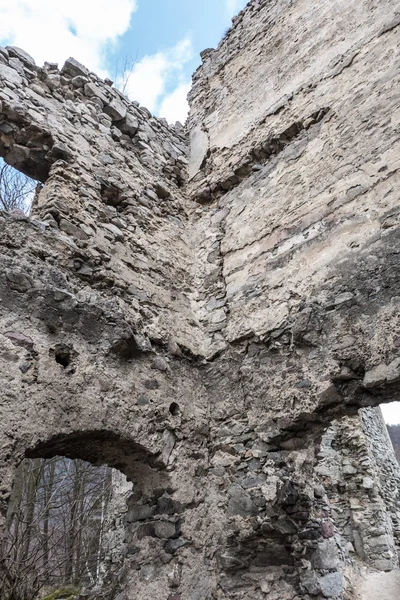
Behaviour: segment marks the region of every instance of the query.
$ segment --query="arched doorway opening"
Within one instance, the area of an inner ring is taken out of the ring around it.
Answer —
[[[26,600],[45,597],[64,589],[75,596],[84,588],[95,589],[110,585],[111,565],[116,569],[123,556],[123,536],[118,530],[116,519],[122,518],[125,508],[122,502],[133,489],[121,473],[105,465],[96,466],[80,459],[72,460],[62,456],[50,458],[24,459],[17,470],[11,503],[7,518],[6,533],[2,548],[2,568],[0,576],[1,598]],[[125,497],[121,497],[124,490]]]
[[[16,472],[0,556],[0,597],[4,600],[33,600],[51,598],[61,590],[72,597],[113,598],[123,589],[119,576],[126,558],[138,552],[137,541],[168,529],[161,514],[156,515],[158,498],[169,497],[168,477],[163,473],[163,465],[142,447],[128,439],[109,431],[79,432],[53,437],[28,449]],[[155,537],[160,544],[165,543],[162,534]]]

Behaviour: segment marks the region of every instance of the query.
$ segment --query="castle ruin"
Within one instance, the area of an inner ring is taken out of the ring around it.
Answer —
[[[0,529],[6,517],[16,468],[24,457],[67,456],[116,467],[134,483],[126,520],[126,547],[118,600],[219,600],[230,598],[253,600],[374,600],[363,582],[382,582],[381,593],[391,594],[399,582],[400,522],[400,474],[378,405],[400,399],[400,241],[399,164],[400,7],[395,0],[250,0],[216,50],[205,50],[190,93],[191,110],[186,129],[169,126],[71,58],[61,68],[47,62],[42,69],[20,48],[0,48],[0,155],[11,165],[42,183],[30,215],[0,213]]]

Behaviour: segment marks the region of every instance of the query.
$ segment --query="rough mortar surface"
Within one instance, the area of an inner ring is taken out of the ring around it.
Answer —
[[[393,600],[396,598],[400,597],[400,573],[372,573],[367,576],[361,585],[361,595],[359,596],[360,600]]]

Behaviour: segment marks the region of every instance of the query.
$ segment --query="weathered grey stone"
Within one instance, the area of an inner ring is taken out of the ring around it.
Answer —
[[[168,497],[160,497],[157,502],[157,512],[161,514],[166,514],[171,515],[182,512],[182,504]]]
[[[16,332],[5,332],[3,335],[9,339],[14,345],[23,347],[28,349],[32,349],[33,347],[33,341],[30,337],[23,334],[24,333]]]
[[[340,560],[336,541],[332,538],[325,541],[320,542],[313,556],[312,561],[314,568],[319,569],[335,569],[338,567]]]
[[[156,536],[163,539],[167,539],[172,537],[175,536],[176,532],[176,527],[174,523],[171,523],[167,521],[157,521],[154,526],[154,528]]]
[[[4,64],[0,63],[0,78],[5,80],[8,83],[10,83],[15,85],[19,85],[23,82],[21,77],[15,70]]]
[[[154,359],[152,363],[151,368],[159,371],[164,372],[168,370],[168,365],[166,361],[163,357],[159,356]]]
[[[61,69],[61,73],[68,75],[71,77],[82,76],[87,77],[89,74],[89,70],[84,66],[76,60],[74,58],[70,57],[64,64],[63,68]]]
[[[70,235],[74,238],[81,239],[87,239],[88,236],[84,232],[81,228],[73,223],[66,219],[62,218],[59,223],[60,229]]]
[[[128,523],[131,522],[140,521],[149,519],[153,516],[155,511],[154,507],[147,505],[134,505],[128,510],[126,518]]]
[[[74,77],[73,78],[71,84],[76,88],[82,88],[87,84],[89,84],[89,82],[88,78],[82,75],[78,75]]]
[[[316,596],[321,592],[321,588],[320,581],[317,576],[315,572],[311,571],[305,573],[301,578],[301,584],[304,589],[312,596]]]
[[[207,132],[200,126],[196,126],[191,131],[191,156],[189,176],[194,177],[201,167],[205,157],[209,148],[209,138]]]
[[[125,105],[121,102],[115,99],[112,102],[104,107],[104,112],[111,117],[113,122],[118,121],[124,119],[127,113],[127,109]]]
[[[173,554],[178,550],[183,547],[189,544],[189,541],[182,538],[178,538],[176,539],[169,539],[167,543],[166,543],[164,547],[166,552],[169,554]]]
[[[324,597],[329,598],[339,598],[342,594],[344,587],[344,579],[342,573],[330,573],[319,579],[319,583],[320,589]]]
[[[51,90],[56,90],[60,87],[61,83],[61,78],[59,74],[57,73],[50,73],[52,74],[48,74],[46,79],[46,83],[50,89]]]
[[[128,112],[125,116],[122,121],[116,123],[117,127],[124,133],[131,136],[134,136],[138,130],[139,126],[139,120],[135,116]]]
[[[108,232],[110,232],[115,239],[121,241],[124,239],[124,233],[117,227],[111,223],[108,223],[103,226]]]
[[[35,66],[35,62],[33,58],[26,52],[20,48],[19,48],[15,46],[7,46],[6,49],[7,50],[10,57],[14,57],[18,59],[28,66]]]
[[[100,100],[103,104],[104,105],[108,103],[108,99],[107,97],[100,87],[95,84],[91,82],[84,84],[84,90],[85,96],[92,99],[94,98]]]
[[[227,511],[231,515],[239,515],[244,517],[248,516],[257,515],[259,511],[256,505],[254,504],[249,495],[240,485],[234,484],[229,490],[229,494],[230,498]]]
[[[25,162],[29,158],[30,152],[29,148],[20,145],[14,144],[12,148],[6,155],[6,159],[8,163],[13,166],[17,167]]]
[[[9,61],[9,66],[14,69],[23,77],[25,76],[25,72],[24,65],[18,58],[10,58]],[[40,86],[35,86],[30,88],[36,91],[37,88],[41,89]]]
[[[245,477],[241,482],[241,486],[245,489],[249,489],[262,486],[265,482],[267,480],[267,476],[265,474],[261,473],[262,474],[252,476],[252,475]]]
[[[172,452],[175,446],[176,440],[175,434],[170,429],[166,429],[163,434],[163,440],[162,459],[163,463],[167,465]]]
[[[392,383],[396,382],[400,380],[400,359],[397,358],[387,365],[383,364],[378,365],[366,373],[364,379],[363,383],[366,388],[373,388],[380,385],[384,385],[386,383]]]
[[[7,272],[6,273],[6,277],[8,285],[11,289],[16,291],[20,293],[24,293],[33,287],[33,283],[31,278],[27,275],[25,273],[12,270]]]

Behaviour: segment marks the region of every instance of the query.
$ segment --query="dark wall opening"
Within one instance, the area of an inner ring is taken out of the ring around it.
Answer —
[[[95,466],[80,459],[69,459],[64,456],[49,458],[25,459],[18,468],[7,518],[6,534],[0,547],[0,599],[5,600],[35,600],[49,597],[59,590],[66,590],[75,597],[83,590],[113,585],[113,579],[107,569],[107,561],[110,555],[123,553],[121,536],[113,535],[113,507],[116,502],[112,488],[127,490],[131,489],[122,474],[107,466]],[[62,597],[68,597],[66,593]]]
[[[0,209],[10,213],[14,210],[20,210],[29,215],[31,206],[36,194],[39,192],[42,186],[38,181],[29,177],[10,165],[0,158]]]
[[[126,554],[126,525],[124,516],[128,509],[127,502],[133,498],[133,481],[139,477],[141,486],[149,473],[161,482],[159,471],[150,465],[156,458],[132,440],[107,430],[83,431],[61,434],[39,442],[25,451],[25,458],[18,468],[7,515],[6,534],[0,545],[0,600],[57,600],[51,596],[47,598],[46,593],[67,587],[76,598],[95,599],[100,588],[102,598],[114,598],[119,592],[120,583],[117,576]],[[85,595],[89,589],[91,595]]]

